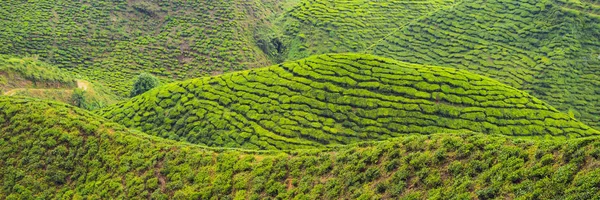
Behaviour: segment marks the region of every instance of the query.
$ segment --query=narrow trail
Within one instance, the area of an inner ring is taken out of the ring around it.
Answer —
[[[47,89],[42,88],[38,89],[32,88],[14,88],[16,89],[12,89],[3,93],[3,95],[10,96],[11,96],[21,91],[47,91],[51,90],[56,91],[71,91],[74,89],[64,89],[46,88]],[[77,84],[77,88],[79,88],[85,91],[89,88],[89,82],[82,80],[76,80]]]

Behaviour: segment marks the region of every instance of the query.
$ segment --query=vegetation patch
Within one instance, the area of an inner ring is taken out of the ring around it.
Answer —
[[[542,136],[547,135],[573,137],[594,135],[598,132],[524,92],[491,79],[461,70],[404,63],[380,57],[361,54],[326,54],[270,67],[174,83],[159,87],[132,99],[103,109],[98,113],[116,122],[161,137],[204,145],[253,149],[293,149],[352,143],[367,140],[380,140],[411,133],[428,134],[444,132],[463,132],[467,131],[518,136]]]
[[[39,61],[34,57],[19,58],[5,55],[0,55],[0,95],[13,96],[25,96],[58,101],[75,105],[88,109],[97,109],[116,102],[119,98],[114,95],[107,89],[97,83],[93,84],[87,81],[75,79],[75,76],[55,66]],[[72,98],[75,89],[81,89],[80,93],[82,98],[76,101]]]
[[[32,57],[22,58],[14,57],[6,55],[0,55],[0,92],[5,93],[16,88],[31,88],[35,87],[40,88],[68,88],[76,86],[76,81],[71,75],[64,72],[56,67],[40,61],[36,58]]]
[[[600,129],[600,101],[598,89],[600,85],[600,16],[598,1],[588,0],[577,1],[563,0],[538,1],[534,0],[465,0],[455,1],[413,0],[361,1],[332,0],[328,1],[302,0],[287,12],[281,20],[285,43],[289,48],[287,55],[287,61],[324,53],[349,52],[362,52],[392,58],[406,62],[463,69],[499,80],[504,83],[525,91],[547,102],[563,112],[570,112],[584,123]]]
[[[43,60],[81,75],[89,77],[105,85],[118,95],[125,97],[129,95],[129,90],[135,76],[141,72],[153,73],[167,80],[178,80],[223,72],[270,65],[271,63],[256,45],[251,31],[254,24],[262,23],[261,19],[271,12],[278,10],[273,0],[268,0],[261,3],[229,0],[219,1],[187,1],[183,0],[169,1],[136,0],[128,1],[87,1],[53,0],[32,2],[22,1],[4,1],[0,3],[0,53],[19,55],[38,55]]]
[[[430,199],[462,198],[469,199],[515,198],[537,199],[589,199],[599,195],[600,154],[596,147],[600,145],[599,137],[565,140],[534,140],[496,135],[466,134],[409,135],[381,142],[364,143],[322,150],[262,151],[236,150],[221,148],[209,148],[167,140],[132,131],[83,110],[62,104],[16,97],[0,97],[0,199],[40,198],[45,199],[113,199],[140,198],[163,199],[344,199],[374,199],[397,198]]]
[[[462,1],[456,5],[436,12],[425,18],[413,21],[408,25],[400,27],[365,52],[392,58],[406,62],[458,68],[463,69],[497,79],[504,83],[526,91],[564,112],[571,112],[579,119],[591,126],[600,127],[600,98],[598,98],[600,82],[600,20],[597,1],[582,1],[492,0],[469,0]]]

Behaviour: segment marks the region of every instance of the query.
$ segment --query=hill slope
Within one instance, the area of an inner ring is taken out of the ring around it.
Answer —
[[[498,0],[494,1],[476,0],[468,0],[450,8],[442,10],[399,29],[375,45],[371,53],[413,63],[452,67],[464,69],[494,78],[517,88],[522,89],[547,102],[564,112],[571,111],[580,119],[589,125],[600,126],[600,51],[600,16],[598,12],[600,6],[593,1],[568,1]]]
[[[156,1],[146,0],[124,1],[86,1],[53,0],[49,1],[0,1],[0,53],[19,55],[38,55],[45,60],[60,67],[94,78],[120,94],[126,96],[133,77],[141,71],[150,72],[169,79],[182,79],[233,70],[237,70],[269,65],[270,62],[257,46],[252,34],[255,24],[261,24],[263,18],[280,9],[274,1],[268,0],[252,2],[231,0],[219,1]]]
[[[600,175],[600,154],[596,147],[600,145],[600,140],[596,137],[566,141],[520,140],[508,137],[473,134],[438,134],[427,136],[415,135],[378,143],[355,145],[328,150],[277,152],[257,152],[211,149],[162,139],[127,130],[121,126],[107,121],[86,111],[61,104],[29,99],[0,96],[0,199],[38,198],[43,199],[123,199],[127,198],[178,199],[262,199],[267,198],[298,199],[354,199],[409,198],[414,199],[471,198],[488,199],[495,198],[512,199],[516,198],[537,199],[589,199],[599,195]]]
[[[69,74],[62,71],[56,67],[43,62],[38,61],[36,58],[19,58],[0,54],[0,93],[5,93],[13,89],[20,88],[31,88],[35,87],[40,88],[68,88],[76,86],[76,80]]]
[[[493,134],[529,136],[550,135],[576,137],[594,135],[598,132],[525,93],[486,77],[455,69],[408,64],[380,57],[360,54],[332,54],[322,55],[270,67],[206,78],[178,82],[154,89],[133,99],[101,110],[102,115],[126,126],[138,128],[148,133],[166,138],[213,146],[240,147],[254,149],[293,149],[334,144],[344,144],[373,139],[378,140],[410,133],[428,134],[442,132],[472,131]]]
[[[83,107],[90,109],[100,108],[106,105],[115,103],[118,98],[112,94],[109,90],[96,83],[93,84],[85,80],[75,79],[74,75],[49,64],[40,61],[34,57],[29,57],[21,58],[5,55],[0,55],[0,95],[15,96],[25,96],[44,99],[60,101],[65,103],[74,104],[72,97],[74,90],[77,88],[84,90],[83,96],[85,100]]]
[[[343,52],[360,52],[374,54],[412,63],[465,69],[492,78],[527,92],[547,102],[565,113],[570,112],[585,123],[600,129],[600,69],[600,16],[598,2],[589,0],[576,1],[556,0],[541,1],[529,0],[423,0],[355,1],[339,0],[319,1],[309,0],[211,1],[159,2],[147,0],[125,1],[101,1],[87,2],[55,0],[30,2],[18,1],[3,1],[0,6],[0,53],[22,55],[38,55],[46,61],[94,79],[125,97],[135,75],[142,71],[158,75],[166,82],[264,66],[281,61],[298,59],[322,53]]]
[[[315,54],[337,52],[362,52],[392,58],[406,62],[463,69],[493,78],[527,92],[549,103],[563,112],[571,112],[585,123],[600,128],[600,67],[600,7],[596,1],[585,0],[579,1],[553,0],[546,1],[526,0],[503,0],[415,1],[395,0],[382,2],[337,0],[323,1],[303,0],[285,14],[282,26],[287,27],[283,37],[288,39],[289,52],[286,58],[293,60]]]
[[[454,0],[396,0],[380,1],[358,0],[331,0],[327,1],[311,0],[301,0],[284,14],[280,22],[288,41],[286,45],[287,51],[284,57],[288,60],[294,60],[303,58],[307,56],[328,53],[358,52],[365,49],[385,36],[412,21],[436,11],[454,4]]]

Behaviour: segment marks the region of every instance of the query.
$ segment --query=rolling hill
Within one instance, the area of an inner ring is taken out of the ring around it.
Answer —
[[[21,58],[4,55],[0,55],[0,93],[6,93],[13,89],[22,88],[31,88],[35,87],[42,88],[68,88],[76,86],[76,80],[70,75],[53,66],[43,62],[38,61],[36,58]]]
[[[303,151],[256,151],[210,148],[167,140],[132,131],[81,109],[64,104],[26,98],[1,96],[0,104],[0,199],[7,199],[207,199],[324,199],[379,199],[383,198],[436,199],[454,198],[465,199],[521,198],[558,199],[589,199],[599,195],[600,175],[600,152],[596,147],[600,145],[599,137],[565,140],[531,140],[495,135],[473,134],[444,134],[403,136],[382,142],[358,144],[330,149]]]
[[[40,1],[12,0],[0,2],[0,199],[435,199],[594,199],[600,196],[600,15],[600,2],[596,0],[242,0],[195,1],[181,0],[48,0]],[[127,98],[135,76],[141,73],[155,74],[165,84],[132,98]]]
[[[121,96],[126,96],[134,77],[140,72],[149,72],[159,76],[165,82],[180,80],[269,65],[324,53],[361,52],[387,57],[406,62],[463,69],[495,79],[536,96],[563,112],[572,114],[586,124],[600,129],[600,90],[600,69],[600,11],[597,1],[587,0],[491,0],[391,0],[387,1],[345,0],[316,1],[312,0],[210,1],[197,2],[187,1],[162,2],[146,0],[124,1],[100,1],[86,2],[54,0],[33,2],[19,1],[7,1],[0,3],[0,53],[23,56],[38,55],[43,60],[81,75],[92,78]]]
[[[571,112],[586,124],[600,128],[600,90],[600,13],[600,5],[595,1],[586,0],[578,1],[556,0],[541,1],[531,0],[499,0],[419,1],[394,0],[388,1],[350,1],[342,0],[322,1],[304,0],[284,14],[282,26],[287,27],[283,33],[289,47],[287,58],[293,60],[316,54],[340,52],[361,52],[392,58],[406,62],[463,69],[499,80],[504,83],[525,91],[549,103],[563,112]]]
[[[211,146],[219,146],[252,149],[298,149],[340,144],[346,144],[367,140],[380,140],[411,133],[428,134],[444,132],[463,132],[468,131],[519,136],[542,136],[546,135],[576,137],[595,135],[600,133],[524,92],[491,79],[461,70],[410,64],[375,56],[360,54],[327,54],[264,68],[172,83],[152,90],[137,97],[100,110],[99,114],[123,125],[136,128],[150,134],[166,138]]]

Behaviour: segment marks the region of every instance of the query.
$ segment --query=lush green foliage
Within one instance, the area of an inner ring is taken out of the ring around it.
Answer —
[[[485,133],[521,136],[536,136],[547,135],[575,137],[599,134],[594,130],[525,93],[486,77],[455,69],[408,64],[380,57],[361,54],[331,54],[312,57],[271,67],[173,83],[150,91],[133,99],[101,110],[102,115],[126,126],[138,128],[147,133],[166,138],[213,146],[238,147],[252,149],[293,149],[332,144],[346,144],[367,139],[383,139],[410,133],[429,134],[443,132],[462,132],[466,130]]]
[[[85,108],[86,103],[87,104],[85,96],[85,91],[81,89],[77,88],[73,90],[73,93],[71,97],[71,101],[73,105],[81,108]]]
[[[0,5],[0,53],[23,55],[38,55],[45,60],[102,83],[123,97],[129,95],[134,76],[142,72],[152,73],[166,82],[235,70],[266,66],[273,62],[303,58],[315,54],[335,52],[365,52],[413,63],[460,68],[497,79],[504,83],[528,92],[564,112],[571,112],[586,124],[600,128],[600,73],[600,13],[597,1],[583,0],[404,0],[371,1],[363,0],[278,0],[242,1],[233,0],[215,1],[154,1],[148,0],[126,1],[76,1],[52,0],[48,1],[3,1]]]
[[[600,132],[584,124],[600,127],[600,3],[596,0],[271,0],[166,1],[154,0],[51,0],[39,1],[11,0],[0,2],[0,93],[10,96],[0,96],[0,199],[592,199],[600,197]],[[119,98],[107,93],[136,97],[93,113],[63,103],[32,99],[25,96],[62,101],[88,110],[101,108]],[[221,74],[305,57],[310,58],[259,69]],[[387,58],[362,54],[331,54],[308,56],[332,52],[358,52],[379,55]],[[151,74],[170,84],[151,90],[157,81]],[[206,75],[215,76],[175,82]]]
[[[455,0],[390,0],[382,1],[360,0],[302,0],[286,12],[281,24],[288,47],[286,58],[290,60],[298,59],[313,55],[328,53],[359,52],[364,50],[384,37],[411,22],[430,13],[452,5]]]
[[[157,78],[150,74],[146,73],[141,73],[136,79],[133,85],[133,87],[130,94],[130,97],[134,97],[160,85],[160,81]]]
[[[576,1],[564,0],[500,0],[420,1],[390,0],[386,1],[336,0],[325,1],[303,0],[287,12],[283,20],[284,40],[289,47],[288,59],[296,59],[315,54],[334,52],[364,52],[413,63],[460,68],[497,79],[504,83],[526,91],[547,102],[564,112],[573,111],[576,117],[585,123],[600,128],[600,90],[600,10],[597,1],[589,0]]]
[[[163,1],[146,0],[126,1],[78,1],[66,0],[32,1],[17,0],[0,2],[0,53],[23,55],[37,55],[49,62],[91,78],[108,86],[123,96],[128,96],[133,77],[141,71],[155,74],[169,79],[181,79],[254,67],[268,66],[270,62],[255,44],[252,32],[254,24],[260,24],[267,13],[278,9],[271,0],[266,0],[258,2],[229,0],[215,1],[189,1],[185,0]]]
[[[386,37],[374,47],[373,53],[407,62],[452,67],[464,69],[494,78],[513,86],[526,91],[565,112],[573,110],[577,118],[590,125],[600,126],[600,51],[600,25],[599,5],[593,1],[574,1],[504,0],[468,0],[449,8],[443,9],[425,18],[417,20]]]
[[[354,145],[322,150],[274,152],[213,149],[166,140],[131,131],[80,109],[64,105],[36,100],[0,96],[0,199],[148,199],[323,199],[371,199],[394,198],[421,199],[590,199],[600,195],[600,150],[600,137],[566,140],[534,140],[478,134],[444,134],[403,136],[389,141]]]
[[[0,55],[0,95],[19,96],[25,96],[58,101],[67,103],[91,110],[103,107],[106,105],[115,103],[119,98],[114,95],[107,89],[97,82],[92,83],[82,80],[76,80],[72,74],[55,66],[39,61],[34,57],[19,58],[5,55]],[[79,93],[75,92],[78,87],[82,89]],[[78,100],[74,101],[74,95]],[[83,97],[86,101],[81,101]]]

